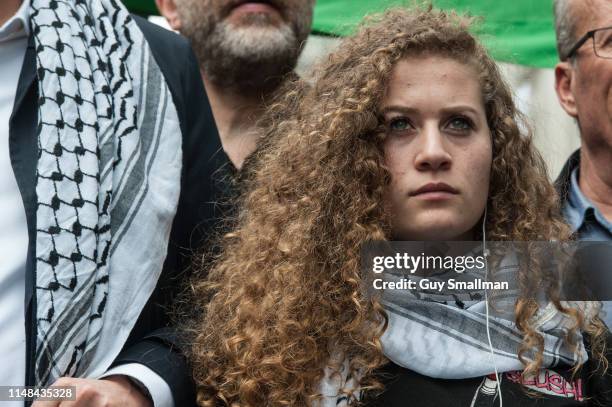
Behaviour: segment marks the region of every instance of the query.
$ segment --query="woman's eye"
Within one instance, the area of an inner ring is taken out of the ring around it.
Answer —
[[[448,124],[449,128],[453,130],[464,131],[470,130],[474,127],[473,126],[470,120],[466,118],[461,117],[458,117],[451,119]]]
[[[393,131],[401,131],[406,130],[412,127],[410,123],[407,119],[403,118],[394,118],[396,119],[392,119],[389,123],[389,128]]]

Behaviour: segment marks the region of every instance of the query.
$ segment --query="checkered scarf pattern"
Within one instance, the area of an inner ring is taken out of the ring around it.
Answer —
[[[452,380],[487,376],[495,372],[523,371],[524,367],[517,354],[523,340],[523,335],[515,324],[514,305],[520,296],[519,287],[511,287],[490,306],[490,314],[486,310],[484,292],[479,292],[481,299],[476,299],[475,292],[439,294],[408,290],[383,290],[380,299],[388,318],[386,330],[379,340],[385,357],[398,365],[427,377]],[[531,321],[533,327],[542,337],[542,368],[561,366],[573,366],[586,362],[588,357],[581,332],[573,332],[574,348],[566,341],[572,332],[573,320],[557,310],[551,302],[541,303],[541,308]],[[319,402],[313,403],[312,407],[345,407],[362,397],[358,373],[351,375],[348,358],[336,371],[330,367],[338,364],[342,356],[334,354],[336,363],[325,367],[325,375],[319,386],[323,397]],[[421,277],[411,274],[410,279],[414,281],[426,278],[432,281],[448,281],[450,276],[462,281],[487,280],[486,269],[475,269],[459,273],[453,270],[433,276]],[[495,273],[496,281],[516,282],[520,266],[517,257],[509,255],[502,260]],[[564,306],[580,310],[591,319],[599,312],[597,303],[584,301],[580,302],[565,302]],[[398,283],[407,276],[401,270],[383,274],[385,281]]]
[[[121,349],[158,279],[167,250],[167,242],[178,199],[181,164],[181,135],[177,114],[165,81],[139,28],[122,4],[114,0],[31,0],[30,22],[35,44],[39,99],[37,185],[36,294],[37,344],[35,358],[35,376],[37,385],[48,385],[61,376],[91,377],[103,373]]]

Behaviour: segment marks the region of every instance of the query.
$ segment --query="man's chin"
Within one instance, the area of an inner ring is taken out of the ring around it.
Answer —
[[[219,42],[220,47],[225,50],[225,55],[232,55],[238,58],[252,61],[253,63],[264,62],[268,60],[274,61],[278,59],[284,59],[284,56],[291,55],[296,42],[295,37],[291,31],[286,25],[279,27],[269,27],[255,26],[235,28],[229,28],[219,37],[225,39]]]
[[[283,39],[285,26],[280,24],[280,26],[268,24],[248,24],[236,25],[228,24],[233,34],[228,35],[235,35],[236,37],[263,36],[267,36],[272,39],[276,38],[276,42],[282,39],[286,42],[286,39]]]
[[[279,27],[234,27],[225,21],[215,27],[211,34],[204,39],[205,47],[197,48],[196,53],[210,81],[216,85],[239,90],[244,93],[261,93],[276,88],[278,81],[294,68],[298,58],[299,48],[295,33],[288,25],[283,24]]]

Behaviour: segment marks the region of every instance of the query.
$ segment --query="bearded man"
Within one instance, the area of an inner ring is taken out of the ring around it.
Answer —
[[[255,125],[266,104],[285,79],[293,72],[301,51],[310,31],[315,0],[277,0],[255,1],[233,0],[156,0],[156,4],[171,26],[189,39],[197,57],[224,150],[235,167],[240,170],[246,158],[256,149],[259,134]]]

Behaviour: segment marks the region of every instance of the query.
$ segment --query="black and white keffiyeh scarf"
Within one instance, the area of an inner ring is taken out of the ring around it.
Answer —
[[[30,22],[35,44],[39,96],[37,185],[36,292],[37,343],[35,357],[35,377],[37,385],[48,385],[61,376],[95,377],[105,372],[121,349],[158,280],[167,251],[168,237],[178,201],[182,155],[179,121],[168,87],[141,31],[122,4],[114,0],[30,0]]]
[[[491,306],[487,317],[484,298],[475,299],[471,293],[461,298],[456,295],[420,295],[410,290],[387,290],[381,295],[381,303],[388,315],[388,326],[381,340],[384,355],[396,364],[428,377],[446,379],[458,379],[482,377],[495,372],[522,371],[524,367],[516,355],[524,337],[514,322],[514,304],[519,295],[518,288],[510,287],[506,294]],[[552,367],[562,364],[573,366],[587,361],[588,357],[580,332],[574,332],[576,347],[570,347],[565,339],[573,325],[573,320],[560,312],[551,303],[543,304],[531,324],[543,337],[544,343],[542,367]],[[320,393],[325,397],[314,406],[321,407],[348,406],[350,397],[360,399],[359,378],[349,376],[349,365],[347,359],[341,362],[339,354],[332,365],[340,365],[340,370],[326,367],[326,375],[320,384]],[[496,272],[500,281],[515,281],[520,265],[515,257],[509,256],[503,259]],[[600,311],[596,302],[572,302],[564,305],[582,310],[585,316],[592,318]],[[486,279],[486,272],[482,269],[460,274],[450,270],[454,277],[466,279]],[[399,282],[404,275],[386,274],[385,281]],[[491,335],[492,352],[488,340],[487,329]],[[440,275],[438,281],[449,277]],[[411,276],[415,282],[419,277]]]

